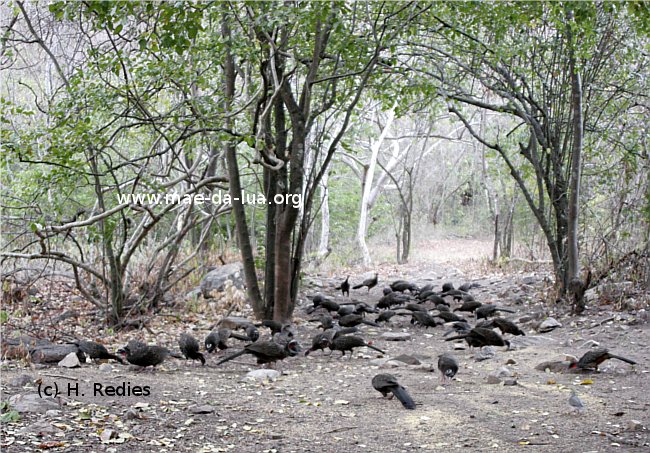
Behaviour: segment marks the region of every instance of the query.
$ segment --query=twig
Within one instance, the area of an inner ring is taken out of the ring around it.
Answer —
[[[56,378],[61,378],[71,380],[78,381],[79,379],[75,377],[71,377],[63,375],[53,374],[43,374],[43,376],[51,377]]]
[[[357,427],[359,426],[348,426],[346,427],[341,427],[328,431],[327,431],[322,434],[329,434],[344,431],[355,429],[359,428]]]

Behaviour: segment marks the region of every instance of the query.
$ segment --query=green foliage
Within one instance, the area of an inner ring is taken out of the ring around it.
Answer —
[[[13,423],[18,422],[21,418],[19,412],[11,408],[8,402],[2,401],[0,404],[0,423]]]

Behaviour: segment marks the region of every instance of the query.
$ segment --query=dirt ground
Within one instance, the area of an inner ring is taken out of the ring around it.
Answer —
[[[62,405],[54,412],[22,415],[18,422],[0,424],[2,452],[54,451],[167,452],[305,452],[514,451],[561,452],[650,451],[649,327],[633,314],[592,303],[585,316],[573,317],[564,310],[550,308],[542,300],[547,287],[543,273],[485,274],[452,256],[450,260],[421,260],[407,266],[383,266],[380,278],[386,283],[401,277],[439,286],[444,282],[475,282],[481,286],[471,291],[477,301],[497,303],[517,311],[509,319],[532,318],[522,326],[528,336],[512,338],[513,350],[496,349],[495,357],[480,362],[473,359],[477,350],[454,350],[454,342],[443,342],[444,326],[426,330],[410,325],[407,317],[380,328],[363,326],[361,335],[392,357],[406,354],[418,356],[423,365],[391,367],[379,366],[381,354],[366,348],[358,349],[350,360],[317,352],[283,361],[283,375],[274,381],[241,380],[248,371],[258,368],[249,355],[216,367],[217,358],[211,355],[206,366],[170,358],[156,372],[142,372],[114,363],[109,367],[85,363],[81,368],[39,367],[18,361],[2,362],[2,402],[15,394],[36,394],[37,383],[19,387],[13,381],[23,374],[44,385],[55,383],[63,390]],[[562,359],[565,354],[580,356],[596,343],[639,363],[635,367],[614,359],[604,363],[599,373],[581,374],[548,373],[534,369],[540,362]],[[380,372],[394,373],[418,403],[416,410],[405,410],[398,401],[385,399],[370,386],[371,377]],[[454,381],[441,385],[435,363],[439,354],[452,350],[462,366]],[[305,297],[296,312],[296,334],[304,349],[308,348],[317,327],[303,310],[311,304]],[[333,288],[337,280],[328,275],[313,275],[305,280],[304,296],[320,292],[346,302]],[[120,386],[123,382],[132,388],[150,386],[150,396],[103,396],[92,394],[96,384]],[[487,384],[488,374],[504,366],[514,373],[517,385]],[[563,325],[550,333],[538,334],[532,326],[550,313]],[[368,293],[364,290],[353,291],[351,299],[375,303],[381,295],[380,286]],[[587,407],[583,414],[572,412],[568,402],[571,389],[575,389]],[[379,336],[386,331],[411,333],[410,341],[385,341]],[[175,347],[174,341],[162,334],[149,340]],[[68,384],[78,387],[80,395],[64,395]],[[358,269],[351,279],[358,282],[364,274]],[[240,348],[233,340],[226,355]],[[200,329],[193,333],[202,340],[207,332]]]

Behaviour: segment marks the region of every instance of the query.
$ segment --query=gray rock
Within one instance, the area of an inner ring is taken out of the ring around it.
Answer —
[[[390,358],[377,358],[379,359],[374,359],[369,362],[369,365],[374,366],[381,367],[387,362],[391,360]]]
[[[534,276],[527,276],[522,279],[522,283],[526,285],[531,285],[535,283],[536,281],[536,277]]]
[[[257,369],[259,370],[254,370],[247,373],[241,380],[251,380],[264,381],[266,380],[273,381],[280,376],[280,372],[276,370],[268,369]]]
[[[629,431],[639,431],[643,430],[644,427],[641,421],[637,420],[629,420],[626,425],[626,429]]]
[[[186,292],[185,299],[188,300],[198,300],[201,295],[202,295],[202,291],[201,287],[197,287],[187,293]]]
[[[58,417],[61,415],[61,411],[60,410],[50,409],[45,412],[45,415],[49,417]]]
[[[540,324],[537,328],[538,332],[543,333],[549,332],[557,328],[563,327],[562,326],[562,324],[555,319],[551,317],[548,318],[542,322]]]
[[[498,369],[489,374],[494,375],[500,378],[509,378],[514,376],[514,374],[509,368],[505,367],[502,367]]]
[[[223,291],[226,281],[231,280],[234,286],[240,289],[244,288],[243,273],[243,268],[242,263],[237,262],[235,263],[230,263],[213,270],[204,276],[200,284],[200,288],[204,298],[211,298],[213,292]]]
[[[29,375],[25,374],[18,376],[11,380],[10,383],[11,386],[19,387],[23,387],[27,385],[32,385],[34,382],[33,378]]]
[[[417,365],[421,364],[420,360],[413,356],[405,354],[396,357],[391,360],[402,362],[408,365]]]
[[[60,409],[60,405],[52,398],[41,398],[35,393],[28,394],[18,394],[14,395],[9,398],[9,403],[12,408],[20,413],[44,413],[48,410],[54,409],[56,410]]]
[[[34,435],[40,437],[50,434],[58,433],[56,432],[60,431],[55,427],[49,423],[44,421],[38,421],[34,423],[24,427],[18,431],[21,434]]]
[[[191,413],[196,414],[208,414],[215,413],[216,411],[216,407],[209,405],[200,405],[198,406],[194,406],[190,408],[189,409]]]
[[[380,367],[383,368],[397,368],[406,366],[407,365],[403,362],[396,360],[388,360]]]
[[[112,365],[107,363],[102,363],[104,364],[99,365],[98,369],[102,372],[110,372],[113,370],[113,366]]]
[[[467,348],[465,343],[463,342],[461,343],[454,343],[453,345],[453,349],[456,350],[466,350]]]
[[[504,380],[504,386],[514,386],[518,384],[517,379],[513,378],[509,378]]]
[[[76,353],[71,352],[62,360],[58,363],[58,366],[68,368],[75,368],[80,366],[80,362],[78,357]]]
[[[123,418],[126,420],[130,420],[139,419],[140,417],[138,411],[133,408],[128,408],[124,414]]]
[[[474,358],[477,361],[482,361],[487,360],[493,358],[496,354],[495,350],[492,346],[487,346],[475,353]]]
[[[503,381],[500,378],[494,375],[491,374],[487,376],[487,384],[492,384],[490,385],[499,384]]]
[[[383,332],[380,337],[385,340],[388,341],[406,341],[410,340],[413,336],[409,333],[405,332]]]

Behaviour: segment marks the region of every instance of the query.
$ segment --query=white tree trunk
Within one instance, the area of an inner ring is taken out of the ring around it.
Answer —
[[[363,255],[363,261],[366,266],[371,265],[371,257],[365,241],[365,237],[367,233],[368,223],[368,213],[371,206],[371,192],[374,175],[379,152],[394,119],[394,110],[391,109],[388,113],[388,117],[385,125],[380,135],[376,141],[371,144],[371,156],[370,161],[364,175],[362,186],[362,194],[360,214],[357,235],[357,239]]]
[[[318,255],[320,257],[325,257],[329,252],[330,221],[329,200],[329,189],[328,187],[329,171],[326,171],[323,175],[320,186],[321,216],[321,228],[320,241]]]

